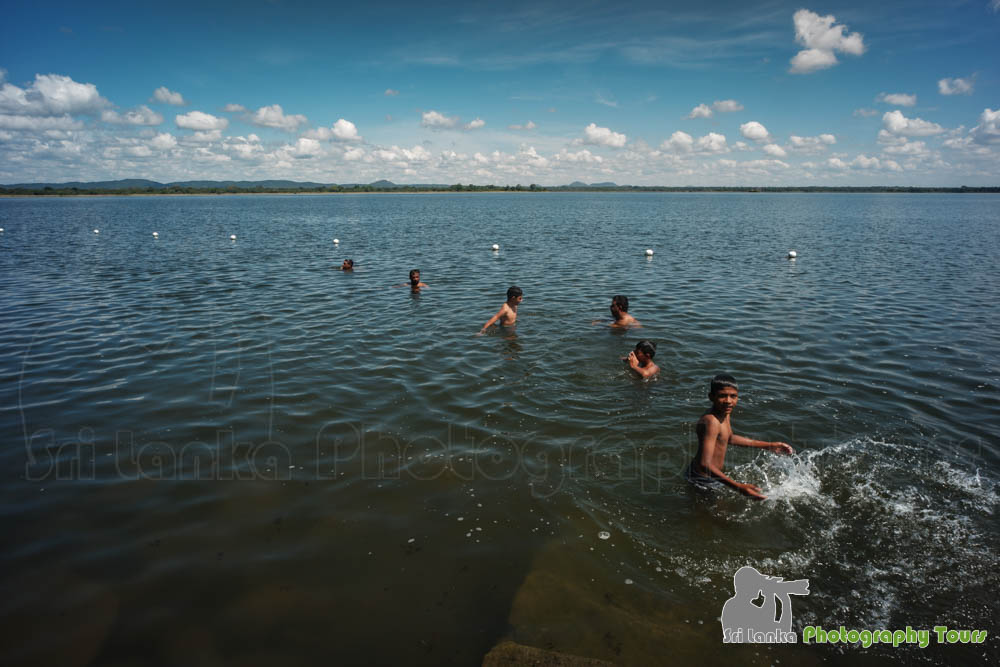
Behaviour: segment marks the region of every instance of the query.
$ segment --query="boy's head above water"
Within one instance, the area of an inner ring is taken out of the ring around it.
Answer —
[[[636,345],[634,350],[641,364],[651,359],[655,356],[656,350],[656,342],[645,340],[641,340]]]
[[[728,374],[718,374],[711,380],[709,397],[713,404],[713,410],[728,413],[733,409],[738,401],[738,386],[734,377]]]
[[[619,312],[626,313],[628,312],[629,304],[628,298],[623,295],[615,295],[612,299],[610,309],[613,316],[617,317]]]
[[[416,285],[420,283],[420,269],[414,269],[409,272],[409,279],[412,285]]]
[[[507,301],[512,302],[519,303],[523,297],[523,293],[522,289],[516,286],[510,286],[507,291]]]

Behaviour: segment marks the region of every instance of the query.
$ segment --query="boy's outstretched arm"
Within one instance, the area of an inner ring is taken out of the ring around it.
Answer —
[[[704,470],[708,470],[711,474],[742,493],[756,499],[766,499],[756,485],[739,483],[729,477],[713,463],[715,448],[721,428],[719,422],[714,419],[706,419],[702,422],[703,428],[700,434],[700,447],[701,455],[700,464]]]
[[[504,312],[507,306],[504,304],[497,313],[486,322],[481,329],[479,333],[485,333],[487,329],[500,319]]]
[[[776,441],[775,442],[755,440],[733,433],[730,439],[730,443],[740,446],[752,447],[768,449],[774,453],[788,455],[794,453],[794,449],[787,443]]]

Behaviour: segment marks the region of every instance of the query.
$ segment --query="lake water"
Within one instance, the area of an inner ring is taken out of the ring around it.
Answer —
[[[996,660],[1000,547],[997,517],[1000,467],[1000,199],[991,195],[703,194],[496,194],[0,199],[0,402],[3,540],[0,606],[3,664],[476,664],[501,639],[631,665],[678,663],[968,663]],[[794,628],[987,628],[986,644],[897,648],[818,645],[724,645],[718,619],[738,568],[749,563],[767,575],[810,580],[809,595],[794,597]],[[794,458],[732,446],[726,464],[734,478],[759,484],[769,500],[697,492],[680,475],[697,447],[693,425],[706,407],[709,378],[729,371],[741,382],[735,432],[794,444]],[[643,337],[658,342],[659,379],[641,382],[619,360]],[[514,283],[525,290],[516,328],[475,335]],[[606,326],[612,295],[625,294],[643,328],[624,332]],[[416,267],[429,287],[417,295],[398,287]],[[336,270],[348,256],[358,263],[353,274]]]

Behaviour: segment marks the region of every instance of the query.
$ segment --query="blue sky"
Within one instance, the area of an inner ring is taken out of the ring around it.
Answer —
[[[315,3],[278,0],[185,2],[6,3],[0,37],[0,183],[138,178],[160,180],[273,178],[344,183],[389,179],[399,183],[563,184],[575,181],[652,185],[1000,185],[1000,0],[909,2],[619,3],[602,2],[450,3]]]

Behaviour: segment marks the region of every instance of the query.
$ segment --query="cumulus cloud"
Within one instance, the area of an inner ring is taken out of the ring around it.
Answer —
[[[848,34],[846,25],[836,25],[834,15],[821,16],[807,9],[800,9],[792,16],[796,35],[794,40],[806,48],[792,58],[790,72],[804,74],[827,68],[837,64],[836,51],[853,55],[862,55],[865,50],[862,34],[856,32]]]
[[[322,147],[319,141],[305,137],[300,137],[297,141],[292,151],[295,158],[306,158],[316,156],[322,152]]]
[[[68,115],[56,116],[33,116],[6,114],[0,113],[0,129],[19,131],[54,131],[75,130],[83,128],[82,123]]]
[[[23,89],[10,83],[4,83],[0,88],[0,112],[16,115],[39,116],[58,116],[68,114],[92,114],[110,106],[109,102],[100,95],[95,85],[88,83],[79,83],[66,76],[53,74],[47,75],[36,74],[35,81],[28,87]]]
[[[917,101],[917,96],[912,94],[902,94],[904,93],[888,94],[883,92],[877,96],[876,101],[898,106],[911,107],[916,105]]]
[[[968,95],[972,93],[974,89],[974,76],[967,78],[943,78],[938,81],[939,94],[947,96],[952,95]]]
[[[695,143],[695,150],[708,153],[721,153],[728,152],[728,148],[725,136],[718,133],[710,132],[710,133],[698,139]]]
[[[158,102],[176,106],[182,106],[186,104],[185,100],[181,94],[170,90],[164,86],[161,86],[154,91],[153,96],[150,101]]]
[[[694,144],[694,139],[687,133],[680,131],[675,131],[668,140],[665,140],[660,147],[663,150],[669,150],[678,153],[688,153],[692,152]]]
[[[559,153],[554,156],[555,160],[560,162],[579,163],[599,164],[603,162],[603,157],[596,155],[585,149],[575,152],[569,152],[564,148]],[[486,158],[477,153],[477,158]]]
[[[902,143],[890,145],[883,149],[885,153],[891,154],[913,156],[923,156],[929,153],[925,142],[921,141],[908,141],[904,139]]]
[[[432,129],[450,129],[456,127],[460,120],[458,117],[449,117],[436,111],[433,110],[422,113],[421,126]]]
[[[232,113],[235,112],[245,112],[248,110],[243,105],[231,103],[223,106],[223,111]]]
[[[183,115],[176,115],[175,122],[178,128],[199,131],[220,131],[228,127],[229,121],[224,118],[219,118],[210,114],[198,111],[192,111]]]
[[[700,104],[692,109],[687,117],[688,119],[703,118],[710,118],[713,114],[712,109],[705,104]]]
[[[978,144],[1000,144],[1000,109],[994,111],[986,107],[980,116],[980,124],[970,131],[971,138]]]
[[[523,125],[516,124],[514,125],[509,125],[507,129],[516,130],[531,130],[536,128],[536,124],[530,120]]]
[[[906,118],[899,109],[883,114],[883,125],[886,131],[894,135],[913,136],[928,136],[943,133],[945,130],[938,124],[917,118]]]
[[[875,109],[859,108],[854,111],[853,115],[857,117],[872,117],[878,115],[879,111]]]
[[[584,136],[583,143],[594,145],[602,145],[616,148],[620,148],[625,145],[627,138],[625,134],[614,132],[608,128],[596,126],[596,123],[590,123],[584,130]]]
[[[273,105],[261,107],[251,116],[250,121],[254,125],[279,129],[284,131],[293,132],[297,130],[299,126],[308,122],[308,120],[304,115],[298,114],[286,115],[279,104],[273,104]]]
[[[482,128],[486,123],[481,118],[477,118],[472,121],[464,125],[464,129],[469,130],[473,130]]]
[[[150,145],[155,149],[163,151],[171,149],[177,146],[177,141],[175,137],[168,133],[159,133],[149,141]]]
[[[748,139],[759,142],[769,140],[770,136],[766,128],[760,123],[756,121],[749,121],[749,122],[741,124],[740,129],[742,136]]]
[[[351,148],[344,152],[343,157],[344,161],[355,161],[362,160],[365,156],[365,151],[359,147]]]
[[[735,100],[730,99],[728,100],[716,100],[713,104],[713,108],[721,113],[736,112],[744,110],[744,106]]]
[[[163,116],[144,105],[140,105],[137,109],[128,111],[123,114],[120,114],[113,110],[104,110],[101,115],[101,120],[110,124],[129,125],[152,126],[161,124],[164,120]]]
[[[398,96],[400,91],[389,88],[387,88],[384,93],[385,96]]]
[[[817,153],[823,151],[827,146],[836,144],[836,137],[831,134],[825,133],[814,137],[803,137],[792,134],[789,138],[789,145],[792,150],[804,153]]]
[[[786,157],[787,153],[784,149],[776,144],[768,144],[761,149],[766,153],[774,157]]]

